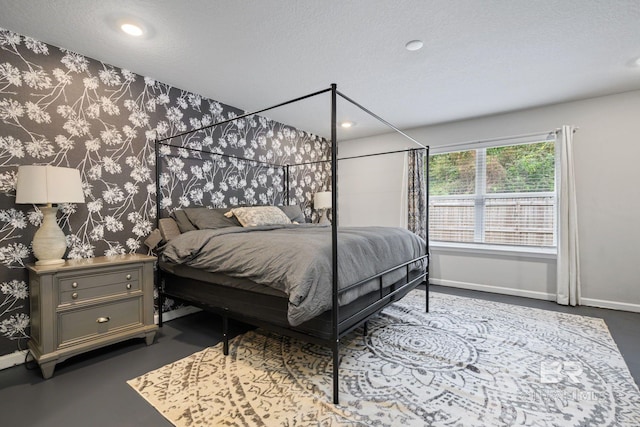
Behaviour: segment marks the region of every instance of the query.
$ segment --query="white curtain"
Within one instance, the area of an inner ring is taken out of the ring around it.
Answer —
[[[576,306],[580,304],[580,280],[577,209],[574,168],[573,143],[575,127],[565,125],[559,130],[556,150],[557,156],[558,223],[557,246],[557,292],[556,299],[559,304]]]

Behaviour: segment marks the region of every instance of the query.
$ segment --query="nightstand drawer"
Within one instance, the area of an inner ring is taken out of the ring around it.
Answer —
[[[86,339],[111,332],[115,330],[129,326],[136,326],[142,324],[142,298],[134,298],[126,300],[105,304],[97,306],[74,310],[58,313],[58,342],[59,346],[69,345],[81,339]]]
[[[68,276],[59,280],[60,304],[64,304],[113,295],[122,294],[126,294],[140,289],[138,269],[124,269],[120,271]]]
[[[139,290],[140,288],[138,280],[118,283],[94,287],[85,287],[82,289],[74,290],[60,293],[60,304],[66,304],[74,302],[84,301],[100,297],[113,295],[124,294]]]

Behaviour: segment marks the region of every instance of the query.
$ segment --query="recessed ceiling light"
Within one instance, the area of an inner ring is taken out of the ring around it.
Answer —
[[[405,46],[407,50],[412,51],[416,51],[422,48],[423,46],[423,42],[420,40],[414,40],[407,42]]]
[[[356,124],[353,122],[349,121],[345,121],[341,123],[341,127],[344,128],[350,128],[354,126]]]
[[[632,68],[640,68],[640,57],[635,57],[626,62],[625,66]]]
[[[120,27],[122,31],[129,35],[137,37],[142,35],[143,31],[141,27],[137,25],[130,23],[125,23],[120,26]]]

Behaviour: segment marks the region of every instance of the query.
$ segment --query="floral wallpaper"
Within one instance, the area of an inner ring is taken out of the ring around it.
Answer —
[[[183,207],[200,206],[224,207],[243,205],[285,205],[285,164],[310,163],[300,166],[289,166],[289,204],[299,204],[309,220],[316,220],[310,204],[313,194],[328,185],[331,167],[318,153],[328,153],[329,147],[327,141],[317,136],[259,117],[250,117],[161,142],[159,151],[162,159],[160,164],[161,206],[166,213]],[[217,116],[213,123],[226,119]],[[233,113],[225,118],[234,118]],[[202,126],[211,123],[208,119]]]
[[[42,214],[35,205],[15,205],[16,172],[19,165],[44,164],[80,169],[86,204],[64,204],[59,207],[58,220],[67,238],[69,259],[148,251],[142,242],[155,226],[156,174],[154,140],[240,116],[243,111],[157,81],[0,28],[0,356],[26,347],[24,340],[28,338],[28,275],[24,264],[34,261],[30,246],[33,235],[42,221]],[[165,196],[162,200],[163,215],[179,207],[283,204],[284,168],[202,153],[196,150],[221,153],[277,165],[322,160],[329,154],[327,142],[319,137],[261,116],[254,116],[233,121],[171,141],[182,149],[163,147],[160,182]],[[324,187],[330,173],[330,164],[321,162],[289,170],[290,202],[300,204],[309,219],[315,217],[309,205],[313,194]]]

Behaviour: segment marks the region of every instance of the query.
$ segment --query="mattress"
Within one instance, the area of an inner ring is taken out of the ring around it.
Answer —
[[[288,319],[291,325],[299,325],[332,307],[332,241],[330,228],[305,224],[301,225],[276,225],[253,227],[231,227],[191,231],[182,234],[170,240],[163,250],[161,260],[242,279],[247,279],[285,293],[289,301]],[[388,286],[406,276],[405,268],[394,271],[388,270],[421,257],[426,254],[426,243],[419,237],[403,228],[393,227],[341,227],[338,232],[338,284],[340,304],[344,305],[379,288],[380,279],[370,279],[387,270],[382,279],[383,286]],[[421,260],[410,268],[419,268],[424,264]]]

